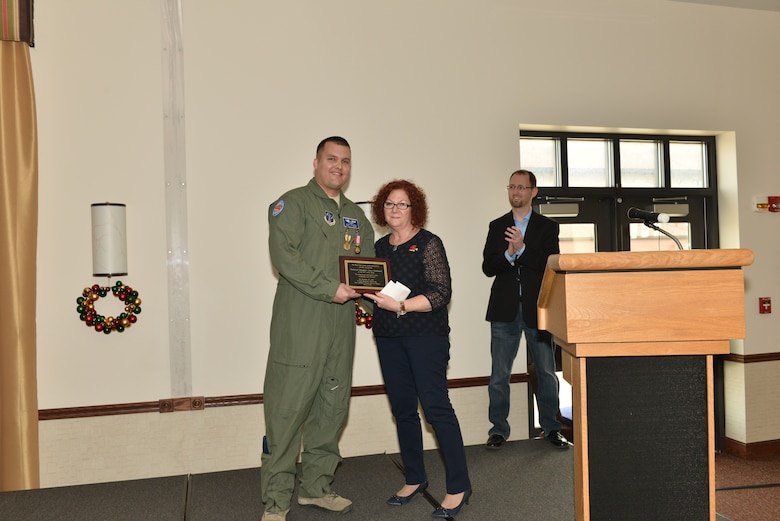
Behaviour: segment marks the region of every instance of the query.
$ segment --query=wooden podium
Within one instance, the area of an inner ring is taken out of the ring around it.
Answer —
[[[741,249],[646,252],[618,252],[554,255],[549,258],[539,299],[539,328],[550,331],[562,349],[564,379],[572,384],[573,403],[575,510],[577,521],[633,521],[665,519],[715,521],[715,499],[713,376],[713,355],[730,353],[730,340],[745,338],[743,267],[753,263],[752,251]]]

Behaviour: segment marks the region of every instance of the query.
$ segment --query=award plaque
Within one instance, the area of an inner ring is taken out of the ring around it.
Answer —
[[[347,256],[339,256],[341,282],[345,283],[359,293],[376,292],[380,291],[387,285],[390,280],[390,273],[389,260],[382,258],[359,257]]]

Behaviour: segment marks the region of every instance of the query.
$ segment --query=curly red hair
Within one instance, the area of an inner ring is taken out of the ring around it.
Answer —
[[[390,193],[395,190],[403,190],[407,195],[411,205],[410,209],[411,213],[411,224],[416,227],[424,227],[427,221],[428,213],[428,209],[426,197],[424,191],[415,184],[407,180],[394,180],[387,183],[381,187],[371,203],[372,215],[374,222],[381,227],[387,226],[387,222],[384,216],[384,205]]]

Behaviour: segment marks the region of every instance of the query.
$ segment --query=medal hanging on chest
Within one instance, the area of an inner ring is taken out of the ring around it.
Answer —
[[[345,217],[343,218],[344,228],[344,242],[343,246],[344,250],[349,251],[351,250],[353,241],[354,241],[356,254],[360,253],[360,245],[362,241],[358,220],[354,218]]]
[[[344,250],[349,251],[353,242],[354,242],[355,246],[354,252],[358,255],[361,251],[362,237],[359,232],[360,231],[356,229],[353,236],[348,229],[345,233],[344,239],[345,241],[343,246]]]

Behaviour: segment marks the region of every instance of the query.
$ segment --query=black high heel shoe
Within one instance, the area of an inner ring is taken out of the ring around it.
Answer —
[[[415,495],[422,492],[426,490],[428,486],[428,482],[427,480],[420,484],[419,484],[416,490],[410,494],[406,496],[402,496],[394,495],[386,501],[387,504],[393,506],[402,506],[406,504],[412,500]]]
[[[470,498],[472,494],[472,490],[468,489],[465,493],[461,501],[458,506],[449,509],[441,507],[436,508],[436,510],[430,515],[434,518],[451,518],[456,516],[465,504],[468,504]]]

